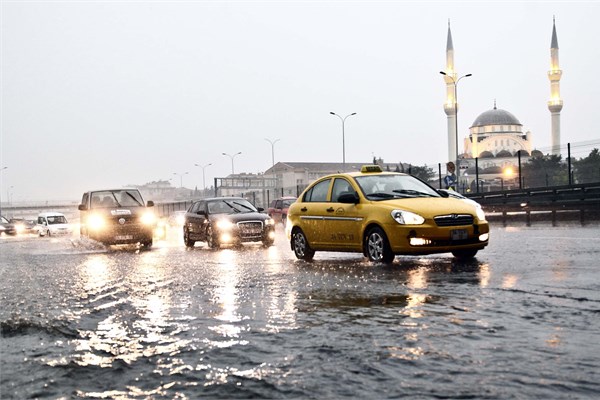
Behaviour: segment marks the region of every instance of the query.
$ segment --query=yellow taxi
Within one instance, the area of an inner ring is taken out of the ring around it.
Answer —
[[[440,192],[417,178],[403,173],[383,172],[378,165],[364,165],[359,172],[338,173],[319,178],[308,187],[290,207],[287,217],[286,235],[297,258],[311,261],[316,251],[362,252],[370,261],[388,263],[392,262],[396,255],[421,255],[439,253],[452,253],[456,258],[463,259],[473,258],[477,252],[487,246],[489,238],[489,227],[482,209],[462,200],[450,197],[446,193]]]

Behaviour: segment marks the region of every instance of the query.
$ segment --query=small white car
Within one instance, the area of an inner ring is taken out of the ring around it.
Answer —
[[[38,232],[39,236],[67,235],[72,233],[72,230],[64,214],[55,212],[45,212],[38,215],[36,228]]]

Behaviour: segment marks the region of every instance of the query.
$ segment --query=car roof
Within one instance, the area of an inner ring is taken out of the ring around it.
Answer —
[[[58,216],[66,216],[62,213],[56,212],[43,212],[38,214],[38,217]]]
[[[207,201],[224,200],[246,200],[247,202],[247,199],[240,197],[212,197],[210,198],[206,198],[198,200],[196,201]]]
[[[90,193],[108,191],[115,191],[132,190],[139,191],[139,189],[126,187],[127,188],[112,188],[96,189],[87,191],[86,193]]]

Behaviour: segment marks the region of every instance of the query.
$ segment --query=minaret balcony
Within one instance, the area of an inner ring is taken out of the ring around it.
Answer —
[[[548,71],[548,77],[551,82],[558,81],[561,79],[562,74],[562,70],[550,70],[552,71]]]
[[[561,100],[552,100],[548,101],[548,108],[550,112],[555,113],[559,112],[562,110],[563,106],[563,101]]]

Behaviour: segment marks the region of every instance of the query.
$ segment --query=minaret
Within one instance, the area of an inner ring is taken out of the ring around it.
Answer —
[[[448,28],[446,54],[446,66],[444,79],[446,83],[447,87],[446,101],[444,104],[444,110],[447,115],[448,139],[448,161],[456,162],[457,149],[456,136],[457,138],[456,125],[456,117],[455,106],[458,106],[455,101],[455,92],[454,81],[457,77],[454,66],[454,55],[452,38],[450,26],[450,21],[448,21]]]
[[[551,113],[551,128],[552,150],[552,154],[559,155],[560,153],[560,112],[563,106],[563,102],[560,96],[560,82],[562,71],[559,67],[559,50],[555,24],[555,20],[553,17],[553,26],[551,44],[551,68],[548,72],[548,76],[550,81],[551,97],[548,103],[548,108]]]

